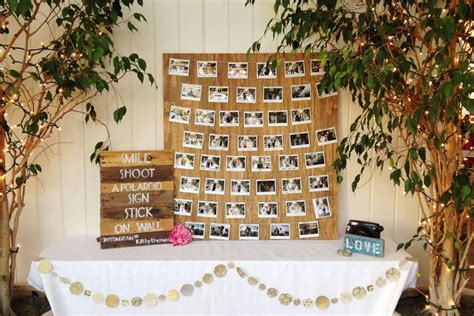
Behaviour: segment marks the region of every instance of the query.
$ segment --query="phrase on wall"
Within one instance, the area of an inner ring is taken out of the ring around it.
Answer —
[[[105,151],[100,154],[100,186],[101,198],[100,221],[100,238],[101,248],[106,248],[149,245],[163,243],[167,237],[174,224],[172,208],[173,208],[173,192],[174,188],[173,173],[173,153],[169,151]]]
[[[223,240],[302,239],[337,239],[337,195],[336,174],[331,165],[336,156],[338,92],[319,89],[325,70],[325,65],[316,54],[294,54],[280,55],[284,61],[275,68],[267,62],[272,54],[163,54],[165,149],[175,150],[175,202],[174,207],[175,221],[184,224],[191,229],[194,238]]]

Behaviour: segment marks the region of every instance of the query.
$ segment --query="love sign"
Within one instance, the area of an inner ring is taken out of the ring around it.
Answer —
[[[352,253],[356,253],[378,257],[384,257],[384,239],[372,238],[363,236],[348,234],[344,234],[344,248],[351,251]]]

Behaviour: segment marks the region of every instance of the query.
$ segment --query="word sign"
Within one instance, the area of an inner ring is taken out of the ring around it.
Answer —
[[[351,251],[351,252],[356,253],[377,257],[384,257],[384,240],[382,239],[373,238],[362,236],[349,234],[345,234],[343,242],[344,242],[344,248]]]
[[[100,225],[101,233],[99,240],[102,248],[134,246],[156,244],[165,242],[169,232],[173,227],[173,206],[174,174],[173,153],[169,151],[109,151],[100,153],[101,203],[101,221]]]

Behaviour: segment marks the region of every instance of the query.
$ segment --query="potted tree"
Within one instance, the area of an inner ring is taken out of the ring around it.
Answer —
[[[142,0],[90,1],[75,2],[60,0],[41,1],[33,0],[0,0],[0,35],[7,40],[0,43],[0,76],[1,80],[0,99],[0,197],[1,204],[0,235],[1,246],[0,251],[0,315],[11,315],[10,301],[15,270],[16,246],[16,238],[25,198],[25,183],[43,170],[36,159],[51,147],[45,142],[59,128],[59,122],[72,113],[83,113],[86,122],[105,125],[97,116],[96,107],[105,105],[95,103],[98,95],[114,90],[114,85],[128,73],[133,73],[142,84],[146,78],[151,84],[155,84],[152,74],[146,72],[146,62],[136,54],[122,55],[114,48],[113,33],[121,24],[132,32],[137,30],[134,23],[146,20],[142,14],[130,10],[135,3],[142,5]],[[108,149],[109,143],[108,138],[95,146],[91,161],[97,161],[99,151]],[[125,105],[119,104],[113,114],[115,122],[119,123],[127,111]]]
[[[356,191],[362,173],[370,168],[391,168],[390,179],[396,185],[401,185],[406,193],[419,195],[423,218],[412,239],[398,246],[407,250],[415,240],[421,242],[430,255],[429,293],[427,301],[433,311],[443,315],[457,315],[462,291],[467,282],[468,254],[472,241],[472,201],[474,194],[469,158],[462,154],[472,149],[472,129],[469,121],[474,108],[472,99],[474,66],[472,60],[474,6],[471,1],[429,1],[424,0],[402,1],[373,0],[369,1],[301,0],[275,0],[275,17],[269,21],[265,32],[281,39],[277,51],[321,51],[321,65],[327,69],[320,86],[320,90],[347,89],[362,111],[352,124],[348,135],[338,145],[338,157],[332,165],[339,174],[338,181],[342,181],[341,171],[345,169],[349,158],[354,157],[360,166],[360,173],[353,178],[352,189]],[[403,139],[404,147],[394,147],[394,136]],[[250,49],[257,52],[261,45],[258,39]],[[246,4],[253,4],[255,0],[248,0]]]

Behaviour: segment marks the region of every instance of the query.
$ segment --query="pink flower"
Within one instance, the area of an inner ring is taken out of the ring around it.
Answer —
[[[171,231],[169,235],[169,239],[173,245],[174,246],[179,246],[189,244],[192,240],[192,235],[189,229],[183,225],[179,224],[176,224]]]

